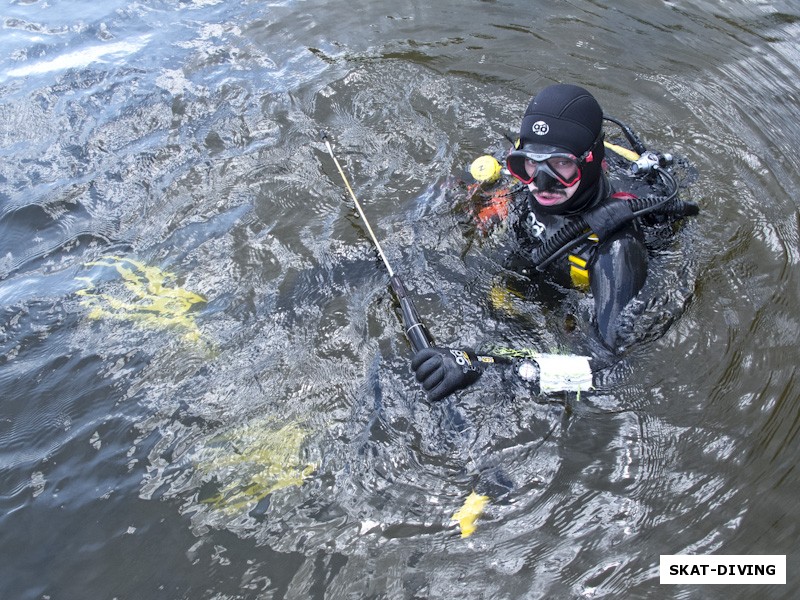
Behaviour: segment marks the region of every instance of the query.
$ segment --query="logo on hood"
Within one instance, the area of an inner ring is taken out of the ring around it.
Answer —
[[[541,121],[541,120],[534,123],[532,127],[532,132],[537,135],[541,136],[546,135],[549,131],[549,126],[545,121]]]

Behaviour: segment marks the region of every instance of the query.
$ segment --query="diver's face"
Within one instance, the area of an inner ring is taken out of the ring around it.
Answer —
[[[561,151],[556,148],[540,148],[540,153],[534,145],[527,145],[523,150],[510,153],[507,162],[508,169],[519,180],[527,184],[539,204],[543,206],[555,206],[567,202],[576,192],[580,185],[582,173],[580,160],[567,151]],[[519,158],[523,158],[521,164]]]

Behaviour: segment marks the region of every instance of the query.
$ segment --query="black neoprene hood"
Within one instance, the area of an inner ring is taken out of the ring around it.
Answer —
[[[581,164],[581,180],[578,188],[567,202],[553,206],[544,206],[532,199],[540,211],[553,214],[564,214],[578,212],[597,201],[603,182],[603,162],[605,155],[602,136],[603,112],[597,100],[584,87],[568,84],[555,84],[542,89],[530,102],[521,123],[518,148],[533,151],[537,149],[558,149],[572,154],[577,158],[585,157]],[[513,159],[513,151],[508,158]]]
[[[531,144],[561,148],[579,157],[592,146],[601,132],[603,119],[602,109],[594,97],[582,87],[568,84],[556,84],[543,89],[530,102],[527,108],[520,127],[520,147]]]

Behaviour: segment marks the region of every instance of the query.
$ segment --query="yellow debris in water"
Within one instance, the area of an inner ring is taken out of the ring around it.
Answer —
[[[489,300],[491,305],[494,309],[513,314],[515,310],[514,304],[511,296],[511,292],[505,287],[498,285],[493,285],[489,293]]]
[[[466,538],[473,534],[476,528],[475,522],[482,513],[485,506],[489,502],[489,497],[477,494],[473,490],[467,498],[464,504],[451,518],[452,521],[458,521],[461,531],[461,537]]]
[[[300,457],[301,447],[309,433],[296,422],[280,426],[268,419],[263,419],[214,438],[214,445],[203,449],[197,465],[197,470],[216,480],[221,486],[217,494],[200,501],[230,514],[238,514],[250,509],[269,494],[285,488],[302,485],[305,479],[313,473],[316,467],[312,464],[303,462]]]
[[[206,302],[205,298],[184,288],[168,285],[175,276],[160,269],[135,260],[117,257],[109,257],[108,259],[87,263],[87,266],[104,266],[114,268],[122,277],[124,290],[117,290],[118,294],[102,293],[96,289],[93,282],[87,278],[80,278],[87,281],[88,287],[79,291],[78,295],[83,297],[82,304],[90,309],[89,317],[93,319],[110,318],[138,321],[158,328],[177,327],[187,331],[186,338],[192,341],[198,341],[202,335],[191,312],[194,306]]]

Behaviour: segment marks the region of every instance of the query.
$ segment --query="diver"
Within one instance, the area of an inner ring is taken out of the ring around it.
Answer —
[[[676,219],[697,212],[697,206],[677,199],[678,186],[657,158],[640,166],[654,170],[673,186],[672,192],[664,197],[640,199],[631,194],[614,190],[607,175],[603,126],[604,114],[596,99],[581,86],[556,83],[541,90],[530,102],[521,121],[518,141],[505,158],[508,171],[524,185],[523,217],[515,230],[522,238],[520,246],[531,273],[587,288],[593,297],[594,318],[599,339],[612,353],[619,350],[619,318],[624,308],[642,289],[648,272],[648,252],[640,222],[644,217],[660,211]],[[412,368],[431,401],[436,401],[475,382],[488,366],[510,361],[477,355],[470,349],[432,347],[417,351],[412,362]],[[532,381],[541,376],[540,366],[525,362],[514,369],[522,379]],[[612,118],[605,118],[621,125],[639,152],[645,148],[625,126]],[[586,385],[586,373],[577,377]]]

